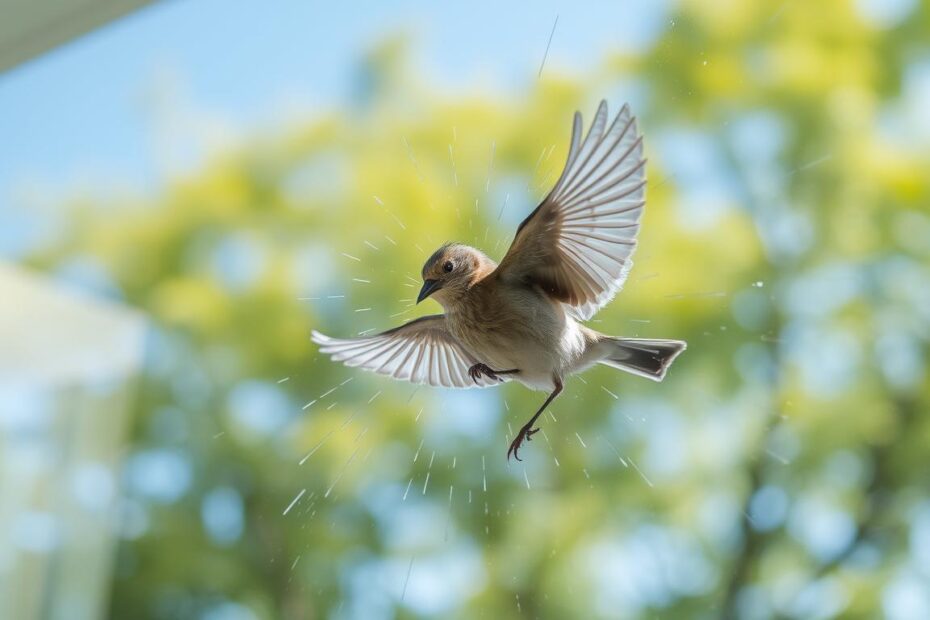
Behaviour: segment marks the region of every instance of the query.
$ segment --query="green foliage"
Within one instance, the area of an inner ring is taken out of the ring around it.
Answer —
[[[261,617],[373,617],[393,609],[400,617],[712,617],[737,614],[872,617],[881,613],[884,590],[909,567],[913,514],[928,502],[928,354],[930,269],[927,244],[930,153],[886,134],[878,120],[894,110],[912,48],[930,37],[928,7],[895,30],[879,31],[859,19],[847,2],[686,2],[652,50],[608,59],[592,84],[551,77],[515,100],[482,96],[446,101],[409,76],[399,40],[366,60],[360,105],[263,137],[136,204],[86,204],[72,209],[65,239],[32,259],[49,270],[77,254],[100,262],[128,303],[147,312],[154,324],[150,362],[138,396],[132,451],[167,450],[184,456],[194,481],[177,502],[162,502],[126,488],[149,526],[121,544],[111,612],[119,618],[191,616],[222,600],[236,600]],[[635,269],[621,297],[597,317],[596,328],[611,334],[685,338],[690,346],[661,386],[600,367],[571,382],[520,464],[506,463],[507,435],[527,418],[543,396],[512,385],[478,394],[420,389],[345,369],[319,356],[307,337],[312,327],[338,336],[387,327],[436,308],[412,307],[421,263],[437,244],[452,239],[475,244],[500,259],[515,225],[550,187],[564,161],[573,110],[590,112],[603,91],[622,79],[634,83],[651,163],[649,201]],[[226,542],[215,540],[204,525],[207,498],[219,488],[234,489],[243,499],[244,531]],[[674,177],[670,146],[695,147],[726,189],[704,203],[690,180]]]

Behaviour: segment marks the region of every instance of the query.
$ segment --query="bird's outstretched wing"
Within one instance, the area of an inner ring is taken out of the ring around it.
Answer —
[[[575,113],[571,145],[566,165],[559,179],[547,196],[520,225],[513,242],[498,268],[498,275],[505,279],[516,279],[537,284],[552,297],[566,304],[574,315],[583,320],[589,319],[620,290],[632,265],[631,257],[636,246],[636,237],[645,201],[645,163],[641,136],[628,106],[624,106],[608,127],[607,103],[602,101],[587,136],[582,142],[582,122],[580,113]]]
[[[482,375],[475,381],[468,375],[468,370],[476,361],[458,342],[449,331],[445,316],[440,314],[421,317],[396,328],[374,335],[350,339],[335,339],[313,331],[312,340],[320,345],[320,351],[351,367],[359,367],[398,379],[440,387],[468,388],[496,385],[497,381]]]

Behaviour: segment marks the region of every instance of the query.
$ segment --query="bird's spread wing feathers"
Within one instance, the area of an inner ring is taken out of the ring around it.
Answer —
[[[435,386],[462,388],[492,386],[499,382],[482,375],[478,378],[476,383],[469,377],[468,370],[476,361],[458,342],[450,332],[444,315],[431,315],[416,319],[396,328],[374,335],[350,339],[335,339],[315,331],[311,334],[313,341],[320,345],[321,352],[329,354],[334,361],[340,361],[351,367],[359,367],[398,379]]]
[[[582,142],[582,121],[579,113],[575,114],[571,144],[566,165],[558,181],[542,203],[521,223],[514,240],[498,269],[498,275],[532,282],[539,285],[551,296],[567,305],[574,315],[583,320],[589,319],[621,289],[630,269],[645,198],[645,163],[641,136],[628,106],[624,105],[609,127],[606,102],[601,102],[588,134]]]

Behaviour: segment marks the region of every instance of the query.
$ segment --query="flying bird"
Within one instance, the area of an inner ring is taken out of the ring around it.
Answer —
[[[314,331],[311,338],[335,361],[416,383],[459,388],[492,386],[513,379],[530,388],[550,392],[544,402],[513,439],[506,456],[519,459],[519,448],[539,430],[534,424],[546,408],[562,391],[565,378],[599,363],[660,382],[672,362],[686,347],[685,341],[612,337],[583,325],[620,290],[630,270],[645,202],[645,163],[642,138],[628,106],[624,105],[609,125],[606,101],[602,101],[584,140],[581,114],[575,113],[570,148],[563,172],[551,191],[519,227],[509,249],[499,265],[479,250],[457,242],[443,245],[427,259],[422,269],[423,284],[416,303],[431,297],[443,306],[444,313],[422,317],[381,333],[353,339],[332,338]]]

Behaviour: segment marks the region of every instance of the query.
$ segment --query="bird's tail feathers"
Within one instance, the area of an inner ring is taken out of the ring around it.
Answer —
[[[680,353],[686,349],[686,342],[677,340],[621,338],[604,337],[600,342],[604,357],[597,362],[605,365],[656,381],[663,381],[668,368]]]

